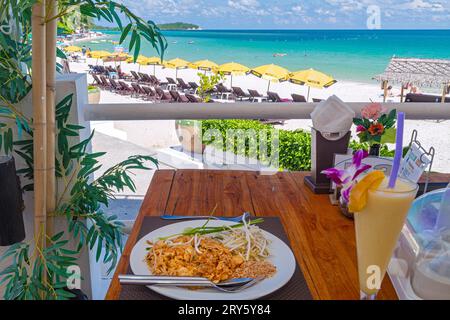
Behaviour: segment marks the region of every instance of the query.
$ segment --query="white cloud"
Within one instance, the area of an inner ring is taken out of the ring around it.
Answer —
[[[442,8],[442,5],[439,3],[435,3],[427,2],[423,0],[413,0],[409,2],[408,2],[398,5],[398,8],[414,10],[419,9],[425,9]]]
[[[303,10],[302,6],[298,5],[291,8],[293,9],[291,9],[293,12],[299,14],[297,13],[302,13],[303,11]]]

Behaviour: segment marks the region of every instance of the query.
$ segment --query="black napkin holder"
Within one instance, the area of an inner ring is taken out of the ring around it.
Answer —
[[[324,135],[316,129],[312,128],[311,135],[311,176],[306,176],[304,182],[315,194],[328,194],[332,193],[331,186],[331,182],[321,171],[330,168],[334,166],[334,154],[346,154],[348,150],[348,147],[351,135],[350,131],[341,137],[335,140],[330,140],[324,137]]]

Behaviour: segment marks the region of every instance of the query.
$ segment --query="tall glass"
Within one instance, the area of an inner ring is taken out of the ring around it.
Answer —
[[[398,179],[395,188],[391,189],[388,188],[388,178],[385,178],[377,189],[368,191],[367,206],[360,212],[354,214],[356,237],[359,280],[361,295],[361,299],[368,300],[374,300],[379,290],[392,254],[406,219],[407,214],[418,190],[418,185],[402,179]]]

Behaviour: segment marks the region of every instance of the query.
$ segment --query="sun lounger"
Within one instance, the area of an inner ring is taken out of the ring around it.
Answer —
[[[142,89],[145,93],[144,99],[149,100],[153,99],[154,100],[156,101],[158,98],[158,97],[155,90],[154,91],[151,87],[145,86],[141,86]]]
[[[185,96],[180,94],[179,92],[174,90],[170,90],[169,92],[175,102],[185,103],[189,102],[189,99]]]
[[[147,95],[146,93],[139,84],[133,83],[131,83],[133,90],[132,96],[138,97],[139,98],[146,97]]]
[[[92,74],[92,76],[94,80],[94,82],[92,84],[92,85],[101,86],[99,87],[103,86],[103,85],[100,79],[96,74]]]
[[[247,99],[247,100],[251,98],[250,94],[245,93],[240,87],[232,87],[233,93],[237,99],[241,100]]]
[[[312,100],[314,101],[312,102],[319,103],[323,101],[323,99],[313,98]]]
[[[307,102],[305,97],[302,95],[296,94],[292,94],[291,97],[292,97],[294,102],[301,103],[305,103]]]
[[[185,95],[191,103],[199,103],[203,102],[201,98],[188,93],[185,94]]]
[[[173,84],[177,85],[176,81],[172,78],[170,77],[166,77],[168,84]]]
[[[275,102],[279,102],[277,103],[284,102],[292,102],[292,100],[288,99],[281,98],[277,93],[273,92],[267,92],[268,96],[270,101]]]
[[[217,92],[222,93],[228,93],[233,91],[229,89],[221,83],[220,83],[216,85],[216,88]]]
[[[262,96],[257,90],[249,89],[248,89],[249,93],[251,97],[250,100],[253,101],[261,101],[266,100],[269,98],[265,96]]]
[[[193,92],[196,93],[197,90],[199,86],[198,86],[196,82],[188,82],[188,83],[190,86]]]
[[[159,87],[155,87],[156,95],[157,93],[158,100],[168,102],[172,102],[173,100],[173,99],[170,93],[166,92]]]
[[[134,93],[134,89],[128,85],[128,84],[123,81],[118,81],[119,84],[121,88],[124,93],[133,95]]]
[[[123,94],[123,92],[121,86],[113,79],[109,79],[109,80],[111,87],[111,91],[115,92],[116,93]]]
[[[136,71],[130,71],[133,77],[134,81],[139,82],[137,83],[141,82],[141,78]]]
[[[113,90],[113,88],[110,83],[109,84],[105,76],[103,75],[101,75],[100,78],[102,85],[102,87],[109,90]]]
[[[191,90],[191,87],[187,84],[185,82],[182,78],[177,78],[176,80],[178,81],[178,85],[181,89],[186,91]]]

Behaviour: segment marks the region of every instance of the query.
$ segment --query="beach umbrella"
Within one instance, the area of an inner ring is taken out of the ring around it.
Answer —
[[[88,55],[89,57],[97,59],[96,62],[97,65],[98,63],[98,59],[103,59],[103,58],[108,56],[112,54],[111,53],[107,51],[99,50],[101,51],[92,51],[88,53]]]
[[[153,56],[146,59],[146,65],[153,65],[153,69],[154,71],[153,75],[155,75],[155,70],[157,65],[162,65],[164,64],[164,60],[163,62],[160,57]]]
[[[188,68],[189,64],[189,62],[185,60],[179,58],[175,58],[175,59],[170,60],[163,63],[164,67],[166,68],[175,69],[176,71],[176,76],[175,76],[177,79],[178,70]]]
[[[337,82],[334,78],[326,74],[311,68],[312,69],[298,71],[290,74],[289,81],[296,84],[308,86],[308,90],[307,101],[309,100],[310,92],[311,87],[318,88],[327,88],[329,87]]]
[[[92,58],[98,58],[96,59],[102,58],[106,56],[112,55],[111,54],[111,53],[107,51],[101,50],[97,51],[92,51],[88,53],[88,57],[89,56]]]
[[[218,66],[215,62],[208,60],[200,60],[189,64],[189,68],[205,71],[205,75],[206,73],[206,71],[215,71],[217,70]]]
[[[217,70],[219,72],[224,74],[225,75],[230,75],[231,79],[231,85],[232,87],[232,83],[233,75],[244,75],[249,73],[250,72],[250,68],[241,64],[233,62],[229,62],[231,63],[226,63],[219,66]]]
[[[63,50],[69,53],[76,52],[81,52],[82,50],[82,48],[77,46],[68,46],[64,48],[63,49]]]
[[[269,91],[271,82],[282,82],[288,80],[289,76],[289,71],[286,69],[277,65],[273,64],[270,64],[266,65],[260,66],[251,70],[252,71],[249,72],[258,77],[265,79],[269,81],[267,91]]]

